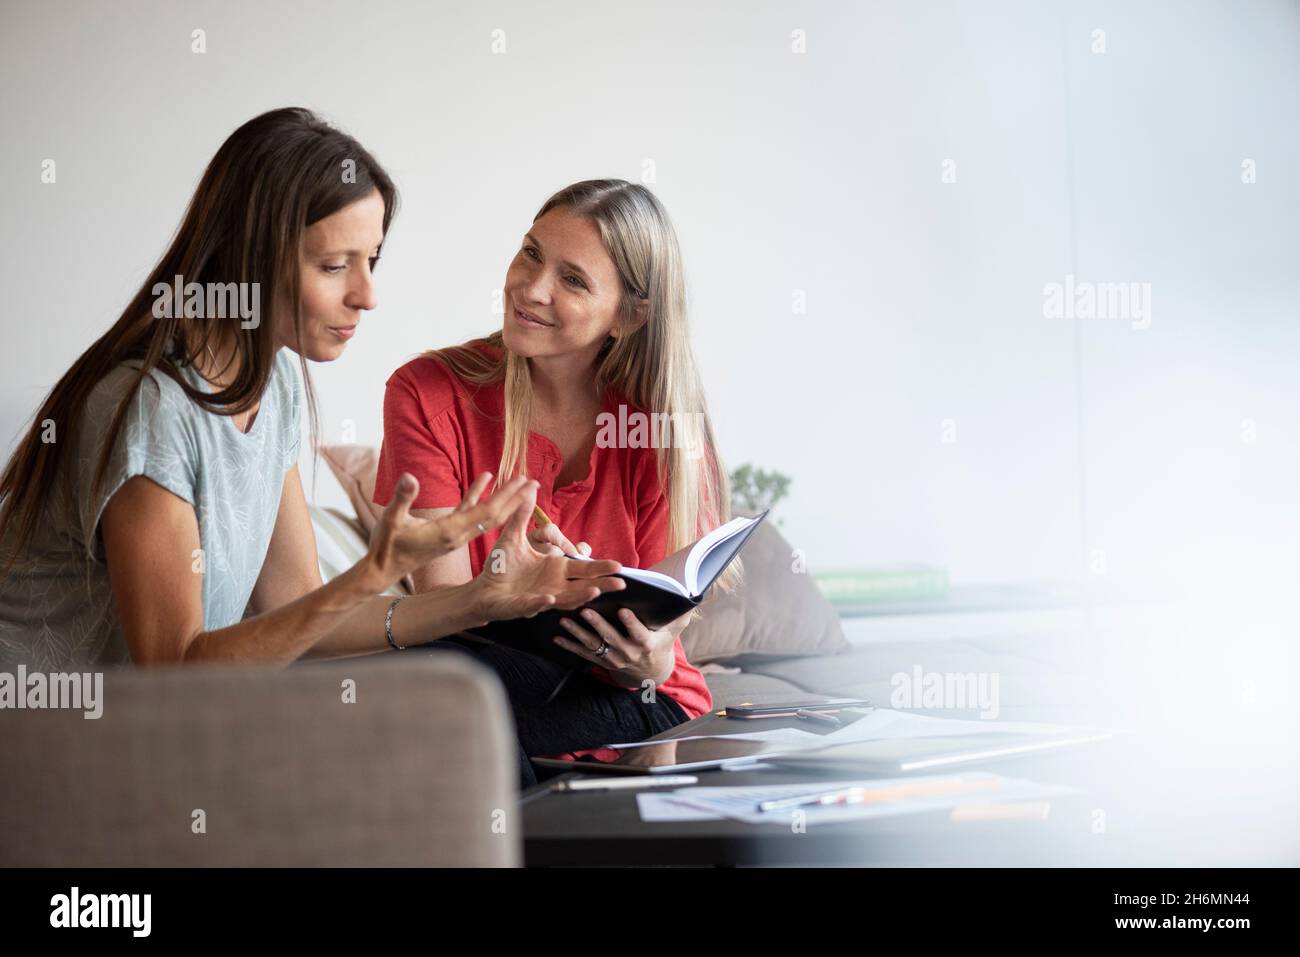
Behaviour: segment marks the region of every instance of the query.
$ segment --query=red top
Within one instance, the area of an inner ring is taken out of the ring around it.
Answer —
[[[397,369],[387,382],[384,405],[384,432],[374,496],[375,504],[387,505],[401,472],[411,472],[421,487],[412,508],[454,507],[477,474],[498,471],[504,440],[504,384],[477,387],[460,379],[436,359],[422,356]],[[595,557],[616,560],[630,567],[649,568],[666,556],[669,507],[658,480],[655,448],[593,447],[587,477],[558,489],[553,483],[563,464],[559,448],[545,435],[529,432],[526,474],[540,482],[536,502],[572,541],[588,541]],[[702,674],[686,660],[680,638],[674,644],[674,671],[656,690],[675,700],[690,719],[712,708],[712,698]],[[472,574],[479,575],[500,531],[495,528],[468,543]],[[558,756],[563,758],[591,755],[598,760],[614,760],[621,752],[611,749],[591,749]],[[632,406],[613,388],[605,396],[604,409],[617,416],[619,404]],[[591,665],[592,676],[611,684],[618,684],[604,667]],[[474,344],[491,356],[500,354],[481,339]],[[496,485],[495,476],[484,498]]]

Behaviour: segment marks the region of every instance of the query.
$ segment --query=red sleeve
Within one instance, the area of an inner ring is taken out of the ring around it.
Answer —
[[[418,480],[420,488],[412,508],[454,507],[460,503],[465,488],[458,463],[461,458],[458,438],[452,425],[449,405],[431,418],[409,365],[396,371],[387,382],[384,403],[384,433],[380,453],[373,501],[383,507],[391,500],[398,477],[408,471]]]

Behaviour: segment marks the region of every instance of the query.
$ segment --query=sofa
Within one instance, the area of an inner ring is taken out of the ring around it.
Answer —
[[[523,842],[516,816],[517,767],[508,704],[494,674],[463,656],[376,656],[274,669],[263,666],[198,665],[110,670],[104,676],[101,717],[87,720],[79,710],[11,710],[0,715],[0,766],[6,770],[0,793],[0,866],[121,867],[149,866],[518,866]]]

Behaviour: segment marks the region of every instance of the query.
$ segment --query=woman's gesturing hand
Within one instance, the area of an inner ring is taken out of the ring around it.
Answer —
[[[368,554],[363,560],[369,581],[376,593],[382,591],[420,567],[463,546],[489,529],[497,528],[517,511],[525,499],[534,502],[536,483],[517,477],[496,490],[492,496],[481,504],[478,500],[492,477],[491,472],[479,475],[454,511],[438,518],[424,519],[410,515],[410,508],[419,491],[419,482],[407,472],[398,479],[394,495],[371,534]]]
[[[605,592],[623,589],[626,585],[624,579],[613,577],[623,567],[617,562],[580,560],[563,557],[558,547],[546,547],[543,552],[534,547],[527,532],[536,498],[536,482],[530,483],[488,557],[482,572],[475,580],[478,615],[486,621],[530,617],[550,607],[575,608]]]
[[[557,645],[605,668],[628,685],[639,685],[649,678],[657,687],[670,676],[675,666],[675,641],[695,614],[691,611],[656,630],[649,629],[627,608],[618,611],[619,620],[628,633],[626,637],[597,612],[587,609],[579,614],[586,627],[569,618],[562,619],[561,623],[570,633],[569,637],[557,636],[553,639]],[[604,643],[608,645],[604,655],[597,654]]]

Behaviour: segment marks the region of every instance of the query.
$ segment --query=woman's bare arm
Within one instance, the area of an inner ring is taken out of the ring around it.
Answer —
[[[422,594],[466,583],[473,577],[468,545],[438,558],[412,573],[412,580],[417,594]],[[413,515],[428,519],[437,519],[453,511],[450,507],[412,510]]]
[[[478,532],[477,523],[496,528],[533,494],[524,495],[525,484],[512,482],[483,504],[473,504],[441,523],[412,522],[407,509],[419,488],[413,479],[399,489],[380,524],[387,530],[376,537],[366,558],[327,584],[282,605],[222,629],[204,630],[201,581],[205,568],[194,507],[144,476],[135,476],[114,494],[103,514],[101,524],[115,606],[132,659],[139,664],[207,660],[258,661],[286,664],[305,654],[324,637],[368,603],[377,607],[376,595],[431,556],[458,548]],[[428,603],[428,616],[437,618],[444,635],[478,623],[473,603],[446,596],[441,604]],[[307,581],[306,573],[285,569],[298,586]],[[287,528],[301,527],[300,520],[290,519]],[[385,641],[381,623],[377,641]],[[309,549],[314,563],[314,536]]]

